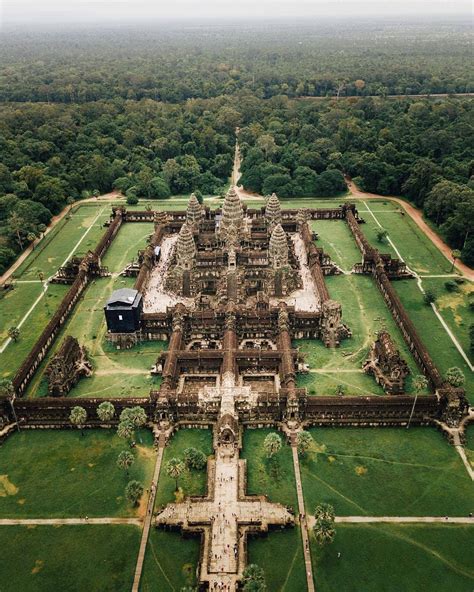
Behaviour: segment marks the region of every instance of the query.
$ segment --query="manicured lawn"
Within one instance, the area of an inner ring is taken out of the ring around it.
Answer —
[[[52,275],[73,255],[84,255],[89,249],[93,249],[106,230],[102,224],[108,219],[111,212],[110,205],[101,203],[97,206],[80,206],[72,212],[69,219],[64,218],[51,233],[42,240],[31,254],[14,273],[14,277],[20,279],[38,279],[38,271],[42,272],[46,278]]]
[[[255,563],[264,569],[267,589],[272,592],[289,592],[306,590],[306,580],[301,535],[299,527],[270,531],[268,535],[260,537],[256,536],[248,539],[248,563]]]
[[[467,426],[466,431],[466,438],[465,451],[472,468],[474,469],[474,425],[472,424]]]
[[[319,502],[329,502],[334,506],[336,515],[441,516],[467,516],[474,506],[474,493],[469,475],[456,451],[439,432],[432,428],[372,428],[330,428],[309,430],[318,444],[317,451],[301,461],[301,470],[307,513],[312,513]]]
[[[124,496],[124,490],[128,480],[137,479],[147,488],[151,481],[155,455],[152,449],[153,438],[151,432],[144,430],[140,431],[143,444],[138,444],[135,450],[136,460],[127,477],[124,471],[116,467],[116,459],[121,450],[128,449],[128,445],[116,435],[114,430],[86,430],[83,437],[78,429],[64,431],[44,430],[28,431],[24,430],[8,438],[1,448],[0,461],[0,516],[6,518],[47,517],[114,516],[137,516],[140,510],[130,507]]]
[[[48,592],[59,590],[65,592],[127,592],[131,589],[140,540],[140,529],[136,526],[91,525],[87,526],[37,526],[33,527],[17,526],[0,526],[0,536],[2,543],[2,552],[0,556],[0,574],[2,581],[1,588],[2,592]]]
[[[280,433],[283,445],[279,453],[271,460],[267,459],[263,450],[263,442],[268,433],[276,431],[269,429],[246,429],[243,436],[243,448],[241,454],[241,458],[247,459],[247,494],[266,494],[270,501],[292,506],[297,512],[297,498],[291,447],[286,444],[284,435]]]
[[[310,226],[312,230],[318,234],[318,239],[315,246],[325,249],[323,250],[330,255],[333,262],[337,264],[340,268],[346,271],[350,271],[354,264],[361,261],[361,254],[346,223],[343,221],[320,220],[318,221],[311,221]]]
[[[20,366],[56,309],[67,290],[67,286],[57,285],[50,285],[47,292],[39,301],[37,305],[20,328],[20,339],[16,342],[11,342],[0,355],[0,377],[5,378],[11,378]],[[18,283],[14,290],[8,292],[0,301],[0,328],[1,332],[0,343],[1,345],[7,337],[7,331],[10,326],[17,325],[37,299],[41,292],[41,287],[39,283],[23,284]]]
[[[327,348],[318,340],[302,340],[294,342],[306,355],[306,360],[312,372],[298,377],[298,385],[307,387],[310,394],[323,395],[335,394],[337,385],[341,384],[345,386],[347,395],[373,395],[384,394],[383,390],[376,382],[374,378],[362,373],[362,365],[379,330],[386,328],[397,344],[403,357],[408,363],[411,373],[406,379],[405,390],[410,394],[412,379],[420,372],[373,279],[369,276],[355,275],[328,276],[326,280],[331,297],[341,302],[344,322],[351,328],[353,335],[351,339],[343,340],[338,348]]]
[[[337,589],[346,592],[418,592],[422,590],[433,592],[468,592],[474,588],[474,570],[472,564],[472,542],[474,534],[474,527],[455,525],[392,525],[337,524],[336,537],[332,544],[322,549],[312,542],[312,554],[316,589],[320,592],[332,592]]]
[[[243,436],[243,446],[241,457],[247,459],[247,494],[266,494],[270,501],[293,507],[296,514],[298,508],[291,447],[286,444],[284,436],[279,433],[283,441],[282,448],[273,461],[267,459],[263,451],[263,441],[267,435],[276,430],[266,429],[246,429]],[[266,577],[267,589],[273,591],[281,591],[306,590],[305,571],[301,538],[299,527],[292,528],[271,530],[267,536],[263,537],[256,536],[249,539],[248,550],[249,563],[256,563],[264,569]]]
[[[436,296],[436,305],[443,318],[461,345],[464,351],[473,364],[474,360],[474,353],[470,348],[469,328],[474,322],[474,310],[469,307],[469,303],[474,301],[474,284],[466,280],[464,284],[459,285],[455,291],[449,292],[445,286],[445,281],[451,281],[455,278],[425,278],[423,281],[423,286],[425,290],[432,290]]]
[[[141,592],[178,592],[187,586],[192,587],[196,585],[197,581],[196,572],[199,559],[200,547],[200,537],[184,537],[179,533],[159,530],[153,527],[150,531],[140,587]]]
[[[202,451],[209,457],[212,453],[212,432],[207,429],[185,429],[183,428],[174,434],[164,453],[158,484],[155,504],[157,507],[175,501],[175,481],[166,474],[166,463],[172,458],[183,458],[184,450],[189,447],[194,447]],[[205,469],[201,471],[187,471],[178,479],[178,487],[181,488],[184,495],[205,495],[207,487],[207,471]]]
[[[474,375],[456,348],[430,306],[425,305],[423,297],[415,282],[408,280],[394,282],[394,286],[398,293],[428,351],[441,372],[444,374],[448,368],[455,366],[460,367],[466,378],[465,388],[470,401],[474,403]]]

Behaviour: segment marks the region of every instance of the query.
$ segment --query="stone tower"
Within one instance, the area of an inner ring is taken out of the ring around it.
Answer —
[[[226,195],[222,210],[222,216],[219,228],[219,235],[228,247],[234,247],[238,245],[244,232],[244,215],[242,205],[239,197],[233,186]]]
[[[186,212],[186,222],[189,226],[196,229],[203,216],[203,211],[202,207],[194,193],[192,193],[189,200]]]
[[[265,210],[265,217],[267,221],[270,232],[277,224],[281,224],[282,219],[281,212],[281,206],[277,196],[274,192],[267,202]]]
[[[269,243],[269,254],[270,260],[274,269],[280,269],[288,265],[288,244],[286,235],[281,225],[282,224],[277,224],[272,231]]]
[[[176,244],[176,252],[177,266],[184,270],[188,270],[192,268],[196,254],[196,249],[194,239],[188,223],[187,222],[182,225],[180,230]]]

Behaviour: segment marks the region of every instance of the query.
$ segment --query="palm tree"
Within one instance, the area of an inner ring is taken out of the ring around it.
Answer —
[[[135,431],[134,425],[129,421],[121,421],[117,428],[117,433],[118,437],[131,441],[134,437]]]
[[[11,326],[8,330],[8,336],[15,342],[17,342],[19,338],[20,334],[20,332],[19,328],[15,326]]]
[[[413,384],[415,391],[415,397],[414,401],[410,415],[409,420],[406,427],[407,429],[409,428],[416,404],[418,396],[420,392],[427,388],[428,384],[427,378],[423,375],[418,375],[413,379]]]
[[[122,450],[119,454],[116,461],[118,467],[125,470],[127,478],[129,475],[129,469],[133,464],[135,460],[135,456],[131,452],[127,450]]]
[[[147,415],[144,409],[140,406],[136,406],[131,408],[127,408],[122,411],[120,415],[120,422],[126,421],[130,422],[135,428],[139,428],[144,426],[148,420]],[[140,437],[140,433],[138,433],[140,444],[142,441]]]
[[[335,514],[334,507],[330,504],[324,502],[316,506],[314,515],[317,521],[319,519],[324,519],[334,521],[335,519]]]
[[[178,480],[180,476],[181,476],[185,469],[185,464],[181,459],[177,458],[171,458],[166,464],[165,468],[167,475],[171,478],[175,479],[175,491],[179,490],[178,489]]]
[[[282,446],[282,440],[280,436],[274,432],[270,432],[266,437],[263,443],[263,447],[267,458],[271,458],[275,456],[280,450]]]
[[[460,258],[461,256],[461,251],[457,249],[456,249],[452,251],[451,255],[453,260],[452,261],[452,266],[450,271],[451,273],[453,272],[456,260]]]
[[[34,241],[35,241],[37,237],[36,236],[33,232],[29,232],[27,235],[27,240],[32,244],[32,248],[34,251]]]
[[[107,401],[103,401],[98,407],[97,410],[97,415],[101,421],[106,422],[110,422],[115,414],[115,408],[113,404]]]
[[[71,423],[81,429],[81,435],[84,435],[83,427],[86,422],[87,418],[87,412],[82,406],[76,406],[72,408],[70,414],[69,419]]]
[[[138,481],[132,479],[127,485],[125,489],[125,494],[128,501],[135,507],[143,494],[144,489],[142,484]]]
[[[309,432],[305,431],[300,431],[302,432],[298,432],[296,440],[298,454],[303,457],[306,453],[306,452],[310,450],[314,443],[313,437]]]
[[[265,574],[263,568],[255,564],[249,564],[244,570],[242,576],[243,591],[247,592],[266,592]]]
[[[333,542],[335,535],[334,521],[324,518],[320,518],[316,520],[313,530],[317,543],[321,546],[328,544]]]

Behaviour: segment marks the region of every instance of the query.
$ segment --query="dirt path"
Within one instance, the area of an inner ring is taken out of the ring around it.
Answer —
[[[45,518],[19,519],[0,519],[0,526],[23,526],[50,525],[54,526],[67,525],[134,525],[141,526],[142,520],[135,518],[114,518],[110,517],[92,518],[78,517],[80,518],[53,518],[49,519]]]
[[[7,281],[34,249],[44,238],[48,234],[52,231],[59,222],[68,214],[72,207],[89,202],[93,202],[95,203],[112,199],[116,199],[122,197],[119,191],[113,191],[112,192],[96,197],[75,201],[72,206],[68,205],[57,215],[53,217],[44,234],[41,239],[37,239],[26,248],[9,268],[5,272],[0,278],[0,285]]]
[[[451,254],[453,249],[444,242],[435,231],[430,228],[423,218],[422,212],[405,200],[394,196],[386,196],[365,192],[357,188],[352,179],[346,176],[346,181],[351,192],[354,197],[368,200],[375,199],[391,200],[401,205],[406,212],[422,231],[435,245],[449,261],[452,261]],[[460,261],[457,261],[455,267],[471,281],[474,281],[474,270],[469,267]]]

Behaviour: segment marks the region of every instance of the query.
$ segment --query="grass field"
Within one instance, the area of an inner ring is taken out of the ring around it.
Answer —
[[[301,537],[299,527],[273,530],[267,535],[260,537],[256,536],[248,539],[248,563],[255,563],[264,569],[266,582],[268,591],[275,592],[285,592],[302,591],[307,589]]]
[[[137,445],[135,463],[130,469],[130,476],[116,466],[116,460],[120,451],[128,448],[127,444],[117,437],[114,430],[86,430],[83,437],[79,430],[58,431],[50,430],[36,430],[12,435],[1,447],[0,462],[0,516],[4,518],[36,518],[94,516],[139,516],[143,509],[130,507],[124,496],[124,489],[129,479],[138,479],[146,488],[150,485],[154,461],[152,434],[148,431],[141,431],[142,444]]]
[[[424,524],[410,525],[359,525],[337,524],[334,543],[322,549],[313,543],[311,547],[315,577],[315,584],[318,592],[332,592],[337,589],[346,592],[418,592],[422,590],[433,592],[470,592],[474,586],[474,572],[471,553],[474,527],[455,525],[428,525]]]
[[[282,448],[275,458],[271,460],[266,458],[263,449],[263,442],[268,433],[275,431],[268,429],[246,429],[243,436],[243,445],[241,458],[247,459],[247,493],[252,494],[266,494],[271,502],[278,502],[291,507],[297,510],[297,498],[291,447],[286,444],[284,435],[280,434],[283,444]]]
[[[166,464],[171,458],[183,458],[184,450],[189,447],[194,447],[202,451],[209,457],[212,453],[212,434],[210,430],[206,429],[181,429],[174,434],[164,453],[159,479],[155,503],[156,506],[164,505],[175,501],[175,481],[167,475],[165,470]],[[207,484],[207,471],[205,469],[201,471],[187,471],[178,479],[178,487],[181,488],[184,495],[205,495]]]
[[[466,431],[466,441],[465,448],[466,454],[472,468],[474,469],[474,425],[472,424],[467,426]]]
[[[268,429],[246,429],[243,436],[243,447],[241,457],[247,459],[247,494],[264,494],[273,502],[293,507],[296,514],[298,508],[291,448],[285,442],[284,436],[280,434],[283,441],[283,447],[274,459],[270,460],[265,457],[263,450],[263,442],[268,433],[275,431]],[[267,536],[250,538],[248,548],[249,562],[259,564],[265,571],[268,590],[281,592],[306,589],[305,572],[301,539],[301,534],[298,527],[273,530]]]
[[[49,592],[53,591],[74,592],[130,592],[140,539],[141,531],[137,526],[108,526],[90,525],[88,526],[38,526],[34,527],[12,526],[0,526],[0,537],[2,541],[2,551],[0,558],[1,592]]]
[[[184,537],[179,533],[159,530],[152,527],[150,531],[140,588],[141,592],[177,592],[188,586],[190,590],[197,582],[196,572],[199,559],[200,547],[200,537]]]
[[[69,396],[123,396],[146,397],[151,387],[158,388],[161,378],[151,376],[149,370],[165,346],[165,342],[157,341],[141,344],[129,350],[117,350],[111,345],[107,343],[105,338],[107,329],[104,316],[103,307],[111,293],[117,288],[133,286],[134,278],[127,278],[117,275],[127,263],[136,256],[137,251],[145,246],[147,237],[152,231],[152,224],[127,224],[121,229],[104,258],[103,264],[109,267],[112,276],[93,280],[82,297],[62,330],[58,339],[37,374],[28,391],[28,396],[43,396],[47,394],[47,382],[43,373],[50,360],[66,335],[74,335],[81,344],[87,347],[94,369],[93,375],[80,381]]]
[[[332,429],[312,429],[311,432],[318,445],[318,453],[313,453],[300,463],[307,513],[313,513],[316,505],[322,501],[332,503],[337,515],[440,516],[467,516],[474,506],[474,493],[469,475],[456,451],[437,430],[426,428],[398,429],[394,428],[336,428]]]
[[[374,378],[362,372],[362,364],[365,360],[378,330],[386,328],[397,344],[403,357],[408,363],[411,373],[406,379],[405,389],[409,394],[412,390],[412,379],[420,372],[373,279],[369,276],[355,275],[328,276],[326,280],[331,297],[341,302],[344,322],[351,328],[354,337],[342,341],[339,348],[327,349],[321,342],[314,340],[302,340],[294,342],[306,355],[306,360],[310,367],[310,374],[298,376],[298,386],[307,386],[310,394],[323,395],[331,395],[336,393],[336,387],[340,384],[345,386],[347,395],[380,395],[385,393]]]

